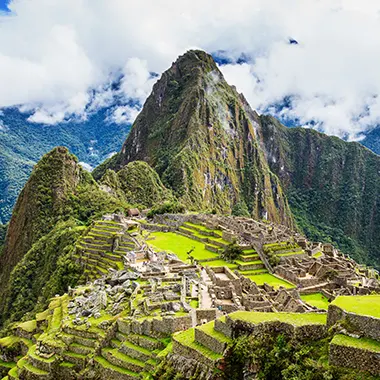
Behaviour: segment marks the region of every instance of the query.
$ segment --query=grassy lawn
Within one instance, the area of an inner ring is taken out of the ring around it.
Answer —
[[[327,298],[321,293],[312,293],[314,294],[302,295],[301,294],[301,299],[306,303],[307,303],[312,306],[314,306],[320,309],[327,310],[328,308],[329,303]]]
[[[262,273],[264,274],[250,275],[246,276],[256,283],[258,285],[262,285],[265,283],[277,289],[281,286],[282,286],[286,288],[292,288],[296,287],[292,284],[269,273]],[[244,271],[240,271],[241,274],[245,276]]]
[[[197,329],[202,331],[211,336],[217,340],[224,343],[229,343],[231,342],[231,338],[228,337],[222,333],[214,329],[214,320],[203,325],[197,327]]]
[[[380,343],[375,340],[364,338],[353,338],[348,336],[342,335],[338,334],[340,335],[335,335],[332,341],[330,342],[333,344],[344,346],[354,347],[365,350],[376,352],[380,352]]]
[[[380,295],[365,295],[363,296],[340,296],[335,299],[331,304],[341,308],[346,311],[361,315],[372,316],[370,317],[380,318]]]
[[[154,232],[150,235],[156,238],[147,242],[152,246],[160,250],[170,251],[176,254],[178,258],[186,262],[187,258],[187,252],[193,248],[192,256],[197,260],[208,259],[213,258],[218,259],[219,257],[217,254],[212,252],[205,249],[205,244],[181,235],[175,233],[169,232]]]
[[[194,327],[183,332],[178,333],[173,335],[173,339],[185,346],[189,347],[197,351],[203,355],[211,359],[212,360],[217,360],[219,359],[223,356],[210,350],[206,347],[196,342],[195,341],[195,334]]]
[[[238,311],[230,314],[229,313],[229,317],[234,320],[240,320],[256,324],[271,321],[277,321],[286,322],[296,326],[300,326],[314,324],[326,325],[327,314],[309,313],[276,313],[256,312]]]

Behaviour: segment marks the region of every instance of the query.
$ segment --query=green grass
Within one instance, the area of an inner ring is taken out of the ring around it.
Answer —
[[[220,342],[227,343],[227,344],[231,342],[232,341],[231,338],[228,337],[222,333],[214,329],[214,321],[212,321],[210,322],[205,324],[198,327],[197,328],[197,329],[202,331],[211,336]]]
[[[340,335],[335,335],[331,343],[334,344],[342,346],[354,347],[360,349],[380,353],[380,343],[377,341],[372,339],[364,338],[353,338],[348,336],[342,335],[338,334]]]
[[[207,357],[212,360],[217,360],[221,358],[223,356],[212,351],[200,344],[196,342],[195,341],[195,334],[194,327],[183,332],[178,333],[174,335],[173,334],[173,339],[177,341],[183,345],[188,347],[197,351],[204,356]]]
[[[252,275],[248,275],[245,277],[247,277],[253,281],[258,285],[262,285],[265,283],[277,289],[281,286],[282,286],[289,289],[289,288],[293,288],[296,286],[280,278],[269,273],[261,273],[263,274]],[[240,271],[241,274],[245,276],[244,271]]]
[[[107,361],[106,359],[100,356],[96,356],[98,357],[95,357],[95,361],[99,363],[102,367],[111,369],[117,372],[130,375],[131,376],[139,377],[137,376],[139,375],[135,373],[122,367],[116,366]]]
[[[1,338],[0,341],[0,346],[5,347],[10,347],[18,343],[21,340],[16,336],[6,336],[8,337]]]
[[[326,325],[327,316],[326,314],[310,313],[277,313],[255,312],[238,311],[230,314],[229,313],[229,317],[234,320],[240,320],[248,322],[255,324],[272,321],[276,321],[285,322],[296,326],[300,326],[314,324]]]
[[[195,309],[199,307],[199,301],[197,300],[191,300],[190,302],[190,306]]]
[[[320,252],[316,252],[313,256],[313,257],[318,258],[322,256],[323,254],[323,253],[319,251]]]
[[[16,366],[16,363],[14,362],[6,362],[2,360],[0,360],[0,367],[3,367],[11,369],[12,368]]]
[[[149,244],[155,247],[160,250],[170,251],[176,254],[180,260],[187,261],[187,252],[194,248],[192,255],[196,260],[208,259],[213,258],[217,259],[218,255],[205,249],[205,244],[184,236],[175,233],[169,232],[154,232],[150,235],[156,238],[152,240],[149,240]]]
[[[369,316],[377,318],[380,318],[380,295],[365,295],[363,296],[340,296],[335,299],[331,304],[336,306],[346,311],[361,315]]]
[[[327,298],[321,293],[311,293],[313,294],[301,295],[301,298],[304,302],[323,310],[327,310],[328,308],[329,303]]]
[[[49,373],[46,371],[42,370],[39,368],[35,367],[31,364],[28,362],[27,361],[24,365],[24,368],[28,370],[28,371],[34,373],[32,374],[41,375],[46,375]]]
[[[27,332],[33,332],[36,328],[36,320],[31,320],[19,324],[16,326]]]

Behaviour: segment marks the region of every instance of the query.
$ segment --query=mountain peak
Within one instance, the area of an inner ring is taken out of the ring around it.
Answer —
[[[120,153],[93,173],[98,180],[104,173],[107,167],[119,171],[130,162],[138,160],[148,162],[157,172],[165,186],[172,190],[188,209],[214,210],[229,213],[237,205],[246,204],[245,208],[256,218],[264,218],[289,225],[293,224],[288,206],[277,179],[270,171],[264,153],[260,147],[260,120],[243,98],[226,82],[211,55],[199,50],[190,50],[178,58],[156,83],[141,112],[138,116]]]

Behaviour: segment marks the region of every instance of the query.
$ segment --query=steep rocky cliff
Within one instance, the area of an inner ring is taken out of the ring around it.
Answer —
[[[261,122],[266,155],[272,171],[278,175],[289,200],[291,208],[299,226],[312,238],[322,240],[333,240],[347,253],[352,254],[358,259],[380,265],[380,157],[370,151],[358,143],[347,143],[338,138],[325,135],[309,129],[299,128],[287,128],[282,125],[273,117],[261,116]]]
[[[171,191],[164,186],[157,173],[145,161],[134,161],[123,167],[120,171],[116,172],[112,170],[108,169],[100,181],[101,187],[106,191],[115,196],[125,200],[127,202],[134,205],[139,205],[144,208],[156,206],[156,205],[166,201],[173,201],[174,197]]]
[[[178,59],[162,76],[155,85],[135,123],[120,153],[95,170],[94,177],[100,179],[107,167],[119,171],[130,162],[137,160],[146,161],[156,170],[164,184],[190,209],[199,210],[214,209],[219,212],[230,212],[236,204],[245,203],[252,216],[259,219],[264,218],[290,225],[292,220],[288,206],[277,177],[270,170],[260,145],[260,118],[249,106],[243,96],[238,94],[235,89],[227,84],[211,56],[201,51],[189,51]]]

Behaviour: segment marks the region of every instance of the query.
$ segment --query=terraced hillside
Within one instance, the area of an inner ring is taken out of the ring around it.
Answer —
[[[222,229],[211,229],[199,222],[184,222],[178,229],[171,232],[154,232],[150,235],[153,239],[148,242],[158,249],[173,251],[181,260],[188,260],[187,252],[193,249],[191,256],[199,263],[205,266],[215,267],[226,266],[232,270],[236,270],[243,275],[260,285],[267,283],[276,287],[283,286],[290,288],[292,284],[270,273],[254,247],[244,245],[240,246],[242,253],[237,259],[230,262],[226,261],[222,256],[225,249],[230,246],[231,242],[224,239]],[[292,254],[305,253],[298,245],[293,244],[290,250],[288,241],[283,243],[268,245],[275,249],[280,247],[279,256],[288,254],[290,251]]]
[[[121,270],[124,268],[123,257],[129,252],[138,248],[137,240],[132,238],[126,229],[126,224],[116,222],[111,220],[99,220],[94,222],[85,235],[79,241],[76,246],[76,251],[73,257],[80,263],[84,270],[82,281],[92,281],[102,276],[107,274],[109,269]]]

